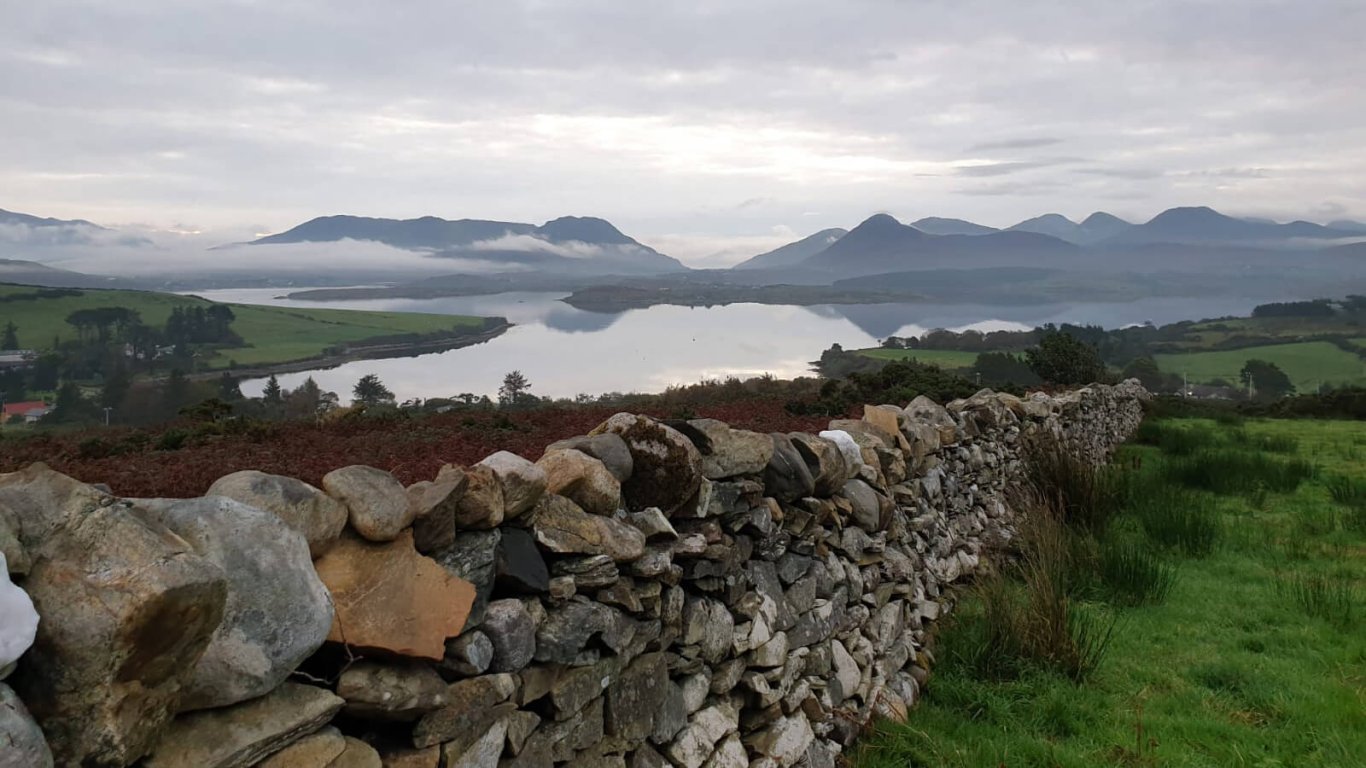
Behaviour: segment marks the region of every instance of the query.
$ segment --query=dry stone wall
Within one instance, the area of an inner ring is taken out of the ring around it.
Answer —
[[[666,423],[619,413],[585,436],[553,444],[537,462],[502,451],[471,467],[446,466],[434,479],[405,488],[380,469],[346,466],[327,475],[322,487],[250,471],[226,476],[200,500],[120,499],[37,464],[0,480],[0,709],[0,767],[145,765],[154,768],[401,766],[405,768],[724,768],[831,767],[869,717],[906,718],[928,673],[927,637],[948,587],[976,569],[992,540],[1009,534],[1004,491],[1034,436],[1051,435],[1091,461],[1102,461],[1139,423],[1147,393],[1132,381],[1022,399],[988,391],[941,406],[921,397],[906,406],[867,406],[862,419],[837,419],[821,434],[753,434],[707,419]]]

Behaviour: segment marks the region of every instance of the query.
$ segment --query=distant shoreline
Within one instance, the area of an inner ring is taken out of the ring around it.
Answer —
[[[342,353],[262,365],[220,368],[188,374],[187,378],[193,380],[211,380],[219,378],[226,372],[238,380],[263,378],[276,375],[334,368],[345,364],[362,360],[414,357],[421,354],[443,352],[485,343],[494,339],[513,327],[513,323],[506,323],[475,333],[451,337],[408,342],[352,346]],[[158,376],[149,380],[155,382],[164,381],[167,376]]]

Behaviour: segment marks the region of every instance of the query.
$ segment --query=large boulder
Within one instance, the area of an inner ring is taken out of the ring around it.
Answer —
[[[246,768],[316,731],[330,721],[344,703],[343,699],[324,689],[292,682],[287,682],[268,695],[232,706],[189,713],[177,718],[153,753],[144,763],[144,768]]]
[[[724,422],[713,419],[695,419],[675,424],[677,429],[689,438],[701,453],[701,472],[707,479],[720,479],[742,475],[759,474],[770,461],[774,448],[772,441],[767,435],[750,431],[732,429]]]
[[[180,707],[182,711],[228,705],[268,693],[281,683],[324,642],[333,623],[333,605],[329,594],[314,569],[307,540],[276,515],[223,497],[216,496],[183,500],[161,499],[137,501],[136,510],[146,519],[166,527],[188,542],[198,554],[221,569],[227,580],[227,599],[223,619],[185,687]]]
[[[42,732],[14,691],[5,685],[0,684],[0,768],[51,768],[54,764],[52,755]]]
[[[326,492],[347,506],[350,526],[366,539],[378,542],[392,541],[414,521],[415,510],[410,506],[405,488],[392,474],[376,468],[360,465],[352,465],[334,470],[323,477],[322,484]]]
[[[622,486],[623,496],[629,511],[638,511],[651,507],[658,507],[667,515],[686,504],[697,492],[702,479],[700,454],[691,441],[678,431],[645,416],[619,412],[592,431],[591,435],[616,434],[624,440],[631,454],[633,463],[632,475]]]
[[[586,513],[569,499],[549,493],[543,499],[537,512],[533,530],[537,542],[547,551],[558,554],[605,555],[618,563],[634,560],[644,555],[645,535],[635,528],[612,518]]]
[[[59,765],[128,765],[148,753],[179,706],[182,693],[223,618],[228,589],[222,571],[193,551],[187,542],[160,526],[144,521],[122,506],[103,506],[71,520],[49,534],[24,584],[41,618],[35,642],[12,679],[13,686],[42,727]]]
[[[39,622],[39,617],[26,591],[10,582],[5,556],[0,553],[0,616],[4,616],[4,623],[0,625],[0,679],[7,677],[16,662],[33,644]]]
[[[583,509],[597,515],[612,515],[620,507],[622,491],[620,483],[601,461],[577,450],[565,449],[549,451],[539,460],[538,465],[545,471],[548,481],[547,489],[550,494],[556,494],[572,500]]]
[[[522,457],[507,451],[499,451],[483,459],[477,466],[486,466],[493,471],[502,487],[502,495],[504,502],[504,520],[515,519],[532,508],[546,490],[547,480],[545,471],[537,465]]]
[[[445,653],[445,639],[461,634],[475,598],[475,589],[470,583],[451,575],[434,561],[415,552],[411,531],[406,531],[392,542],[377,544],[344,534],[336,547],[316,562],[317,573],[332,595],[336,608],[335,619],[327,639],[368,650],[440,661]]]
[[[313,558],[321,556],[336,542],[348,519],[348,511],[345,505],[314,487],[297,479],[250,470],[244,470],[222,477],[208,489],[205,496],[222,496],[274,514],[290,528],[304,535]]]
[[[17,538],[28,558],[36,557],[36,550],[55,530],[70,520],[82,517],[99,508],[115,504],[116,500],[109,494],[51,469],[40,461],[14,473],[0,474],[0,509],[8,510],[8,518],[17,524]]]
[[[5,570],[7,574],[26,575],[31,565],[31,560],[26,549],[20,541],[21,529],[17,515],[7,507],[0,505],[0,555],[5,558]]]
[[[938,430],[941,444],[947,445],[957,442],[957,423],[949,411],[926,396],[920,395],[911,401],[904,410],[907,416],[913,421],[918,421],[931,425]]]
[[[632,456],[626,442],[618,435],[611,433],[590,436],[580,436],[557,441],[548,446],[545,453],[550,453],[559,450],[576,450],[601,461],[620,484],[630,478],[634,467]]]

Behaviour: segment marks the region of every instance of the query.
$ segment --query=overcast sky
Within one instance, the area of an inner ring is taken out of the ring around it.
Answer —
[[[236,0],[33,0],[0,0],[0,208],[109,224],[230,233],[274,232],[323,213],[542,221],[563,214],[603,216],[644,242],[691,261],[716,252],[752,252],[830,226],[851,226],[878,210],[909,220],[928,215],[957,216],[999,226],[1052,210],[1077,218],[1099,208],[1140,220],[1173,205],[1208,204],[1230,213],[1319,220],[1366,215],[1366,3],[1361,0],[1085,0],[692,0],[685,2],[582,0]]]

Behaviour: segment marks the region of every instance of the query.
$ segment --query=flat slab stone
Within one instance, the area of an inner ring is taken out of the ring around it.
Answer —
[[[415,552],[411,530],[406,530],[390,543],[372,543],[347,535],[329,553],[315,563],[319,576],[333,596],[337,614],[327,640],[366,649],[440,661],[445,653],[445,640],[461,634],[475,599],[475,589],[470,583],[451,575],[436,562]]]
[[[177,718],[153,753],[144,763],[145,768],[246,768],[320,728],[331,720],[344,703],[343,699],[322,688],[287,681],[270,694],[234,706],[188,713]]]

